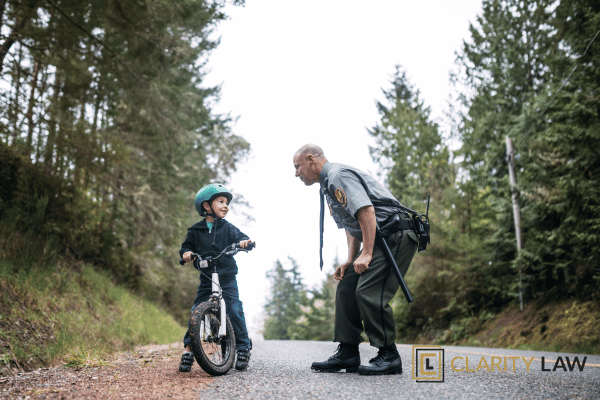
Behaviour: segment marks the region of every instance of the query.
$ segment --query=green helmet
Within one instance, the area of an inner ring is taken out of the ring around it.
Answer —
[[[200,216],[206,216],[207,214],[206,210],[202,207],[202,203],[206,201],[210,204],[215,197],[220,196],[225,196],[230,203],[233,197],[233,196],[223,185],[219,184],[210,184],[201,188],[197,193],[195,199],[195,205],[196,209]]]

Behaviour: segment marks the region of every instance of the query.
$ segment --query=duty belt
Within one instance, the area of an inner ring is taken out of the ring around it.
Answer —
[[[415,230],[414,222],[410,219],[401,219],[400,214],[395,214],[387,219],[383,225],[380,229],[381,234],[383,237],[387,237],[399,231],[410,230]],[[406,215],[405,212],[401,214]]]

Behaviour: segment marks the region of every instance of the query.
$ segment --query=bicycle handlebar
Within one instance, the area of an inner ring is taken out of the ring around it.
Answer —
[[[249,242],[246,248],[242,250],[247,250],[249,251],[256,247],[256,242]],[[239,243],[237,243],[235,244],[236,248],[240,248],[239,245]]]
[[[241,248],[238,242],[226,247],[220,254],[214,257],[208,257],[203,260],[210,261],[215,261],[222,257],[223,255],[227,254],[232,256],[236,254],[240,251],[249,251],[256,247],[256,242],[249,242],[246,248]],[[191,257],[193,261],[197,259],[202,260],[201,256],[196,253],[192,253]],[[179,260],[179,264],[183,266],[186,262],[181,257]]]

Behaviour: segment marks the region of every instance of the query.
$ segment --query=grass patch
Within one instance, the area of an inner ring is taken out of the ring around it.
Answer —
[[[4,375],[21,370],[30,370],[40,366],[63,362],[71,366],[99,365],[111,352],[131,349],[139,345],[172,343],[182,339],[185,329],[166,312],[150,302],[132,294],[126,288],[112,284],[108,271],[99,272],[87,264],[75,269],[59,265],[21,268],[9,262],[0,260],[0,348],[0,371]]]
[[[530,350],[579,353],[584,354],[600,354],[600,305],[593,301],[578,301],[574,299],[567,299],[559,301],[538,301],[527,304],[521,313],[516,305],[506,309],[483,324],[479,330],[466,339],[455,344],[512,348],[526,350]]]

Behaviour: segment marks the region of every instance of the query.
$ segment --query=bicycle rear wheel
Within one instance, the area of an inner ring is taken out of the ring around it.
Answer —
[[[226,319],[226,335],[220,339],[218,335],[220,324],[219,320],[220,316],[220,304],[213,302],[205,302],[198,305],[194,310],[189,322],[189,330],[191,339],[190,346],[197,361],[204,371],[214,376],[218,376],[226,374],[232,367],[235,359],[235,335],[230,321],[228,317]]]

